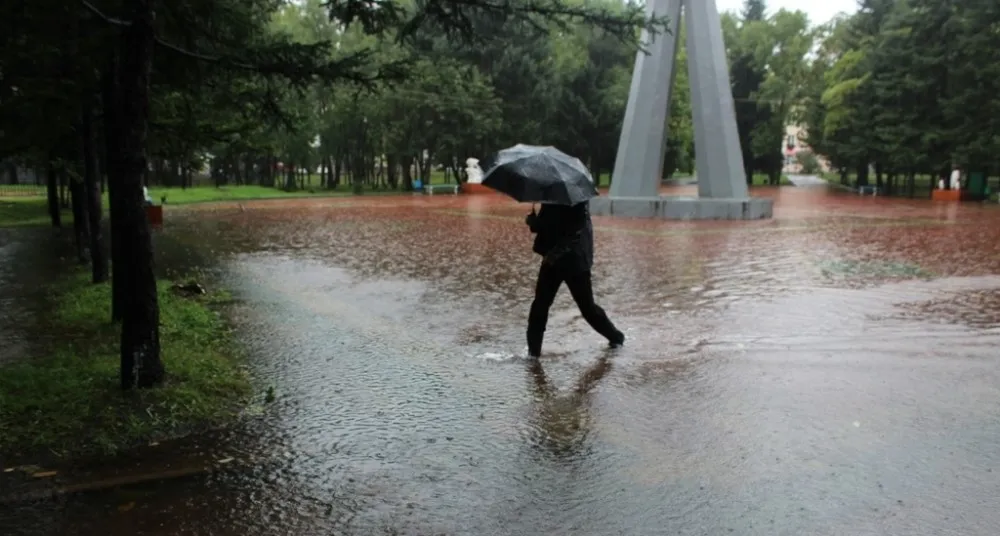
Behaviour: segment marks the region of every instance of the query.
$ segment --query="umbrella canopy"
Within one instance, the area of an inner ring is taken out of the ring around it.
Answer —
[[[599,195],[590,172],[579,159],[568,155],[553,147],[519,144],[513,147],[500,151],[487,162],[482,184],[522,202],[539,202],[566,205],[576,205]]]

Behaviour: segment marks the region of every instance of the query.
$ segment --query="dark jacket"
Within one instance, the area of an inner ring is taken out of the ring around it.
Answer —
[[[543,204],[537,215],[529,215],[526,220],[532,232],[536,234],[532,250],[545,258],[544,262],[554,263],[558,262],[571,269],[591,270],[593,263],[593,229],[589,209],[589,203],[584,202],[574,206],[552,205]]]

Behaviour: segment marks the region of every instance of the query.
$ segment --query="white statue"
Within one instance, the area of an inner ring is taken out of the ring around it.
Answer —
[[[956,167],[952,171],[949,182],[949,189],[960,189],[960,183],[961,173],[960,169]]]
[[[470,184],[480,184],[482,181],[483,170],[479,167],[479,160],[475,158],[468,158],[466,161],[466,166],[465,170],[467,174],[467,182]]]

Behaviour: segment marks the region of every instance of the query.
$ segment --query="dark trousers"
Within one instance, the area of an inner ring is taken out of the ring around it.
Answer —
[[[591,274],[589,270],[574,269],[564,263],[556,263],[552,264],[542,263],[537,280],[534,300],[529,313],[527,336],[529,355],[538,357],[540,353],[550,308],[562,283],[566,283],[585,320],[599,333],[613,343],[620,343],[623,338],[622,334],[612,323],[603,309],[595,303],[592,286]]]

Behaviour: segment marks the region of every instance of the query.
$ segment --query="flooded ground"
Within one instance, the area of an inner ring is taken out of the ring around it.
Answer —
[[[610,351],[579,317],[565,289],[555,304],[541,362],[525,361],[524,326],[538,263],[522,220],[526,209],[497,197],[416,197],[262,202],[167,210],[162,252],[166,265],[196,262],[240,299],[230,312],[261,386],[274,386],[278,400],[258,422],[209,447],[219,456],[253,460],[228,472],[179,478],[7,509],[0,517],[3,534],[322,535],[333,534],[508,535],[995,535],[1000,522],[1000,357],[1000,208],[830,194],[824,189],[762,189],[776,199],[775,220],[756,222],[672,222],[596,218],[595,290],[599,301],[629,337],[625,348]]]

